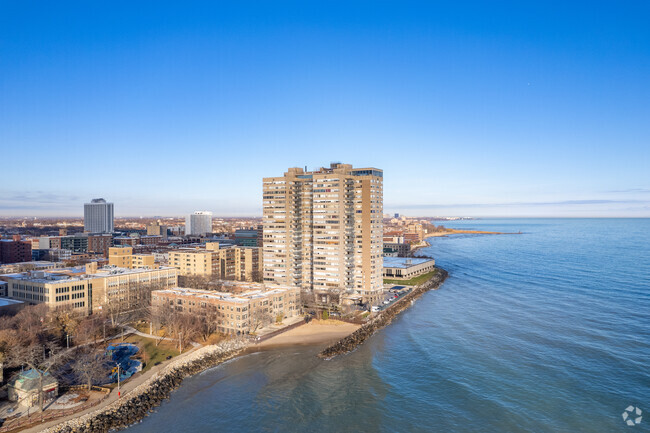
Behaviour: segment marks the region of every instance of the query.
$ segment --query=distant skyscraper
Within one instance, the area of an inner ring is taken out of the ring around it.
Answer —
[[[95,233],[112,233],[114,230],[114,214],[113,203],[108,203],[102,198],[91,200],[91,203],[84,203],[84,231]]]
[[[185,235],[204,235],[207,233],[212,233],[212,212],[206,211],[197,211],[186,217],[186,226]]]
[[[383,171],[373,168],[354,169],[351,165],[335,163],[329,167],[306,173],[302,168],[291,168],[281,177],[263,178],[263,257],[264,281],[284,285],[296,285],[323,293],[335,288],[348,295],[357,296],[374,303],[379,302],[383,284],[382,275],[383,259]]]

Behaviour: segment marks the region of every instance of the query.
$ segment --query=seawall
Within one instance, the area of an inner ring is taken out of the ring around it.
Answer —
[[[49,428],[44,432],[51,433],[104,433],[110,430],[122,429],[142,419],[155,407],[168,397],[173,390],[179,387],[185,378],[217,365],[240,354],[249,344],[243,340],[228,340],[217,345],[205,346],[181,359],[174,361],[119,400],[107,406],[96,411]]]
[[[448,272],[440,268],[436,268],[437,272],[426,282],[416,287],[409,293],[397,301],[363,326],[354,332],[335,343],[329,346],[319,353],[318,356],[325,359],[330,359],[338,355],[348,353],[354,350],[378,330],[386,326],[400,313],[411,305],[411,301],[415,300],[427,291],[439,288],[448,276]]]

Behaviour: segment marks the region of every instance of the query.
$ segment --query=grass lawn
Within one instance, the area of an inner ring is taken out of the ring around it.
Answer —
[[[431,278],[436,274],[437,270],[432,271],[407,280],[397,279],[384,279],[383,282],[385,284],[406,285],[411,286],[422,284]]]
[[[136,344],[140,349],[136,357],[147,364],[143,369],[143,372],[148,370],[157,362],[165,361],[168,356],[174,357],[179,355],[178,346],[176,342],[166,341],[161,341],[156,347],[156,342],[154,339],[142,337],[137,335],[131,334],[123,341]]]

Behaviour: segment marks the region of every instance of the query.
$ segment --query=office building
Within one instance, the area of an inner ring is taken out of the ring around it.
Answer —
[[[284,285],[294,285],[317,292],[338,290],[350,298],[373,303],[378,303],[383,286],[382,278],[383,258],[383,171],[373,168],[356,169],[347,164],[333,163],[330,167],[308,172],[300,168],[291,168],[281,177],[271,177],[263,179],[263,265],[265,282]]]
[[[185,235],[204,235],[212,233],[212,212],[206,211],[197,211],[186,217],[186,222]]]
[[[435,270],[435,260],[426,258],[412,258],[390,257],[384,257],[384,264],[383,275],[387,278],[398,278],[409,279]]]
[[[245,246],[256,247],[260,247],[264,244],[262,242],[263,236],[263,232],[261,228],[255,229],[237,229],[234,234],[234,240],[236,245]]]
[[[88,244],[89,238],[88,234],[84,233],[75,233],[77,234],[61,237],[61,249],[68,250],[74,253],[84,253],[88,252]]]
[[[52,309],[68,309],[81,314],[87,314],[114,311],[126,312],[144,306],[149,299],[151,290],[157,290],[178,286],[178,271],[174,268],[140,269],[128,269],[111,266],[98,269],[97,264],[93,262],[80,267],[43,271],[34,271],[0,276],[0,278],[8,283],[8,297],[31,304],[45,303]]]
[[[91,203],[84,203],[84,232],[101,233],[112,233],[114,230],[114,214],[113,203],[108,203],[102,198],[91,200]]]

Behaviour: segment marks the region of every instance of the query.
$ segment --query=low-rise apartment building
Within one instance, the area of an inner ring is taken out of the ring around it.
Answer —
[[[237,294],[196,289],[178,288],[152,291],[151,295],[153,308],[167,308],[190,314],[203,316],[207,320],[216,320],[218,332],[237,335],[248,334],[255,331],[262,323],[266,324],[279,318],[283,319],[300,315],[300,291],[299,287],[283,286],[268,286],[258,283],[246,283],[239,288],[243,290]]]

